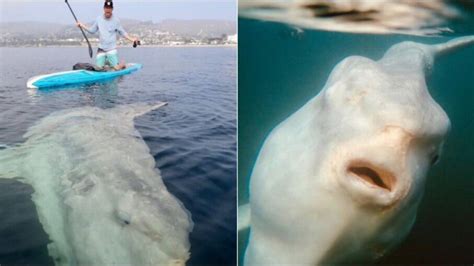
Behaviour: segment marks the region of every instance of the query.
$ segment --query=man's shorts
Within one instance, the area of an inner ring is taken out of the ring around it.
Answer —
[[[115,49],[108,51],[107,52],[99,48],[96,57],[96,65],[101,68],[103,68],[107,63],[110,67],[114,67],[118,65],[119,63],[118,55],[117,54],[117,50]]]

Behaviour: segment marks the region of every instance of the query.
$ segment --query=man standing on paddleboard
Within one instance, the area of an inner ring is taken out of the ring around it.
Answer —
[[[133,38],[128,35],[121,25],[119,19],[113,15],[113,4],[112,0],[105,0],[104,7],[104,14],[97,17],[94,23],[90,28],[78,21],[76,25],[82,28],[89,33],[94,34],[99,31],[100,41],[98,51],[96,57],[96,65],[100,68],[104,68],[106,64],[116,70],[119,70],[125,68],[125,63],[119,63],[116,46],[117,38],[117,33],[130,41],[135,43],[139,42],[138,38]]]

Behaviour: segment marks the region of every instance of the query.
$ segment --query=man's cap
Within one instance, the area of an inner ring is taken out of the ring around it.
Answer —
[[[110,0],[106,0],[104,4],[104,8],[113,8],[113,2]]]

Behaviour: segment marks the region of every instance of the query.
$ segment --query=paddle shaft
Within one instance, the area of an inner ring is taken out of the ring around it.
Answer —
[[[93,55],[93,51],[90,43],[82,27],[79,27],[84,37],[85,38],[88,45],[89,51],[89,55],[92,59]],[[67,0],[65,0],[65,4],[66,3],[74,18],[77,23],[78,23],[78,20],[75,14]]]

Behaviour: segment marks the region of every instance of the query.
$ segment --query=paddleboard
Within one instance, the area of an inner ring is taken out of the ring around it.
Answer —
[[[141,69],[142,65],[137,63],[129,63],[126,68],[118,71],[113,71],[101,72],[85,70],[78,70],[68,71],[36,76],[31,78],[27,82],[27,87],[33,89],[38,89],[56,87],[79,84],[93,83],[115,78],[121,76],[134,72]]]

